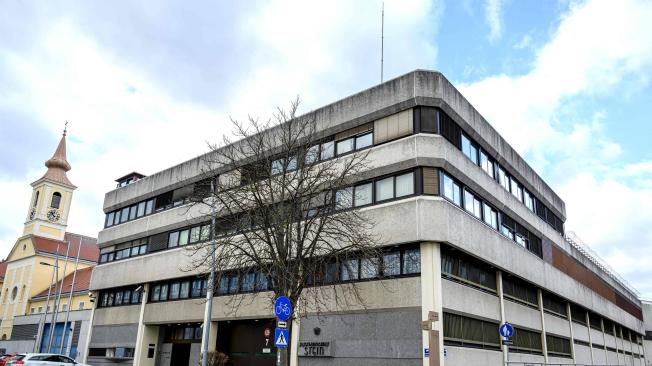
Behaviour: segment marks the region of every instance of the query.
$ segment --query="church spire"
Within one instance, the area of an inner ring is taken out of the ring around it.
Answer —
[[[66,159],[66,144],[67,126],[68,122],[66,122],[62,137],[58,145],[56,150],[51,158],[44,163],[48,170],[42,178],[46,178],[56,182],[75,187],[69,180],[66,175],[66,172],[70,170],[71,166]]]

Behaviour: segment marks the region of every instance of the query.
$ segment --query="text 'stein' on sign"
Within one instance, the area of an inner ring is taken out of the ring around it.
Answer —
[[[332,357],[332,349],[330,341],[323,341],[319,342],[299,342],[298,352],[298,356],[307,357]]]

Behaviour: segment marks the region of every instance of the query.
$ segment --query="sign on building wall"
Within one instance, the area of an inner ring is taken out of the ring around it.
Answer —
[[[298,352],[298,356],[305,357],[332,357],[332,350],[330,341],[324,341],[320,342],[299,342]]]

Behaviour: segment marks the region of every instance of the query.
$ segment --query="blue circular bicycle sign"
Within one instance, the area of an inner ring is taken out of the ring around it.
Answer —
[[[292,311],[292,306],[291,302],[286,296],[281,296],[276,299],[274,306],[274,311],[277,318],[282,321],[287,321],[291,317]]]

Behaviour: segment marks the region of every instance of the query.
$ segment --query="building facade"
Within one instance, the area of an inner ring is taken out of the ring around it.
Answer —
[[[81,327],[88,329],[90,324],[90,301],[89,292],[90,272],[97,262],[99,253],[96,239],[77,234],[65,232],[70,212],[73,192],[76,188],[65,175],[71,168],[66,156],[66,135],[65,131],[53,156],[45,162],[47,170],[43,177],[32,183],[33,193],[30,201],[22,236],[18,238],[6,260],[0,264],[0,273],[2,277],[2,291],[0,295],[0,348],[5,352],[26,352],[45,351],[49,343],[51,351],[64,353],[80,359],[86,349],[85,338],[79,336]],[[65,322],[67,314],[69,322]]]
[[[447,365],[488,365],[538,363],[612,365],[644,365],[642,305],[633,290],[591,256],[580,245],[564,236],[565,207],[563,201],[439,72],[415,71],[314,111],[323,142],[318,148],[322,159],[336,159],[352,151],[368,149],[369,167],[349,189],[366,199],[351,204],[373,219],[383,252],[380,258],[357,259],[343,268],[335,265],[331,282],[357,281],[366,306],[334,307],[319,315],[310,314],[294,319],[290,361],[294,365],[427,365],[432,357]],[[99,233],[100,263],[93,272],[90,288],[97,292],[88,362],[97,365],[115,363],[154,366],[198,364],[206,282],[202,274],[186,270],[193,263],[182,246],[208,240],[209,220],[187,200],[202,177],[202,156],[119,187],[104,196],[105,228]],[[274,347],[269,348],[268,329],[274,330],[273,312],[267,301],[255,301],[268,290],[267,281],[254,273],[251,278],[227,278],[216,285],[209,348],[227,354],[233,365],[274,365]],[[497,327],[507,321],[516,328],[512,346],[502,346]],[[247,293],[235,316],[225,310],[230,295]]]

